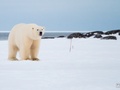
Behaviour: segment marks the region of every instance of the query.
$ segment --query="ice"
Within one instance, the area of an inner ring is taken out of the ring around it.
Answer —
[[[20,60],[22,61],[11,61],[7,60],[8,52],[8,41],[0,41],[0,90],[115,90],[120,89],[116,87],[116,83],[120,83],[120,56],[119,58],[120,50],[120,37],[118,37],[118,40],[103,40],[90,38],[88,39],[72,39],[71,52],[70,51],[69,52],[71,39],[62,38],[48,39],[42,39],[39,53],[40,61],[29,61],[31,60],[26,61]],[[19,58],[19,55],[16,56]]]

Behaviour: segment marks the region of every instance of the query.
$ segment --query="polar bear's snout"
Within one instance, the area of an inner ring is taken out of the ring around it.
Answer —
[[[39,35],[42,36],[42,32],[39,32]]]

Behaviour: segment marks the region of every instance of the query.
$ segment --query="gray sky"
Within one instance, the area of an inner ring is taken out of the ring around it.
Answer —
[[[11,30],[11,29],[15,24],[22,23],[35,23],[41,26],[42,26],[46,27],[47,31],[66,31],[66,30],[70,31],[74,30],[75,31],[81,31],[88,30],[86,31],[95,30],[105,30],[120,29],[120,0],[0,0],[0,29],[1,31],[6,30]]]

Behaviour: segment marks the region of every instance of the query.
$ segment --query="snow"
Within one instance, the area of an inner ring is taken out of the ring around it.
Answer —
[[[71,53],[69,50],[70,48],[70,39],[63,38],[49,39],[42,39],[39,56],[41,60],[39,61],[29,61],[31,60],[26,61],[20,60],[22,61],[11,61],[7,60],[8,50],[8,42],[6,41],[0,41],[0,90],[116,90],[120,89],[116,87],[116,84],[120,83],[120,56],[119,58],[120,50],[120,37],[118,37],[118,40],[102,40],[90,38],[88,39],[72,39]]]

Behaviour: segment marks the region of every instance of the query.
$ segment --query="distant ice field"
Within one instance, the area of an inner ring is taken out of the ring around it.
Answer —
[[[103,40],[90,38],[86,39],[68,39],[64,38],[46,39],[42,39],[41,43],[40,50],[38,57],[40,58],[40,61],[32,61],[28,60],[26,61],[22,60],[18,61],[11,61],[7,60],[8,52],[8,40],[0,41],[0,90],[118,90],[119,88],[118,86],[120,82],[120,36],[117,36],[118,40]],[[19,59],[19,54],[17,56]],[[71,47],[71,52],[70,50]]]

